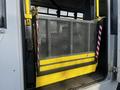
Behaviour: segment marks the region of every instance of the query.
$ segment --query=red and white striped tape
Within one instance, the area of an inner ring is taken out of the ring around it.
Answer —
[[[98,34],[97,46],[96,51],[96,57],[95,55],[96,59],[98,59],[100,50],[101,40],[102,33],[103,29],[102,25],[99,25],[98,31],[99,29]]]

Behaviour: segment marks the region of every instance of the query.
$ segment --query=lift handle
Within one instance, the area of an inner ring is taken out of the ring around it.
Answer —
[[[100,13],[99,15],[100,9],[100,5],[99,7],[100,1],[98,0],[96,0],[96,16],[99,17],[100,17]]]
[[[25,0],[25,18],[28,19],[32,19],[32,15],[30,11],[30,0]]]

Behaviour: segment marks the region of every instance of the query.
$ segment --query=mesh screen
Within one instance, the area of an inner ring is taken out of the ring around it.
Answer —
[[[78,53],[87,52],[88,50],[88,31],[89,33],[88,24],[86,23],[74,23],[73,26],[73,53]]]
[[[49,43],[50,43],[49,47],[50,49],[49,48],[50,56],[58,56],[70,54],[70,26],[68,22],[58,21],[56,21],[52,22],[54,21],[49,21],[49,26],[50,24],[49,28],[50,27],[48,31],[49,33]]]
[[[47,26],[46,28],[47,24],[47,21],[45,20],[39,20],[39,25],[38,38],[38,43],[40,44],[39,47],[40,45],[39,49],[40,53],[39,51],[40,60],[41,59],[48,57],[48,48],[47,35]]]
[[[40,45],[39,49],[40,51],[39,53],[40,59],[55,57],[57,57],[65,55],[69,55],[83,53],[88,52],[95,51],[96,47],[96,35],[97,37],[96,23],[86,22],[78,22],[62,20],[56,19],[58,20],[50,20],[46,18],[47,19],[40,19],[39,22],[39,27],[40,29],[38,33],[38,40]]]
[[[97,28],[96,23],[92,23],[91,25],[90,23],[90,47],[89,51],[95,51],[96,49],[96,45],[97,35],[97,31],[96,26]]]

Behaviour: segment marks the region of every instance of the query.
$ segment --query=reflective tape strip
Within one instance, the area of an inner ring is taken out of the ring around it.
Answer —
[[[40,72],[45,71],[56,69],[66,67],[72,66],[80,64],[89,63],[87,62],[92,62],[96,59],[94,58],[90,58],[86,59],[80,60],[75,60],[67,62],[65,62],[54,64],[44,66],[40,66],[39,70],[40,68]]]
[[[90,53],[86,53],[82,54],[74,55],[61,57],[48,59],[43,60],[39,60],[39,64],[42,65],[44,65],[56,63],[67,61],[75,60],[76,59],[82,59],[91,57],[95,57],[95,53],[91,52]]]
[[[101,43],[101,37],[103,28],[102,25],[99,25],[99,27],[98,31],[99,29],[98,34],[98,38],[96,51],[96,56],[95,56],[97,60],[99,56],[100,47]]]
[[[92,64],[94,65],[89,65],[82,67],[77,68],[68,70],[55,73],[42,76],[36,77],[36,88],[42,87],[48,85],[56,83],[62,81],[77,77],[83,75],[91,73],[96,71],[97,64]]]

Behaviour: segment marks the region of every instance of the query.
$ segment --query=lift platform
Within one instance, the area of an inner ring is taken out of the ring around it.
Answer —
[[[28,80],[32,83],[37,82],[34,84],[36,88],[41,88],[58,83],[59,83],[82,76],[87,75],[91,73],[95,73],[97,70],[100,49],[102,36],[103,26],[103,22],[104,18],[100,17],[99,14],[99,0],[82,0],[80,4],[80,0],[69,1],[69,4],[67,4],[68,0],[63,0],[63,2],[60,1],[62,0],[32,0],[30,6],[30,1],[26,0],[26,12],[25,16],[26,22],[26,39],[28,47],[27,48],[29,61],[27,62],[28,67],[27,69],[32,66],[33,70],[29,70],[32,72],[29,72],[27,77],[34,76],[34,81]],[[79,19],[78,14],[82,13],[84,17],[80,18]],[[50,14],[50,9],[54,10],[54,14]],[[66,11],[66,15],[62,15],[63,10],[65,13]],[[45,8],[42,11],[41,8]],[[72,16],[68,14],[72,13]],[[31,10],[30,12],[30,7],[32,8]],[[45,12],[40,12],[43,11]]]

